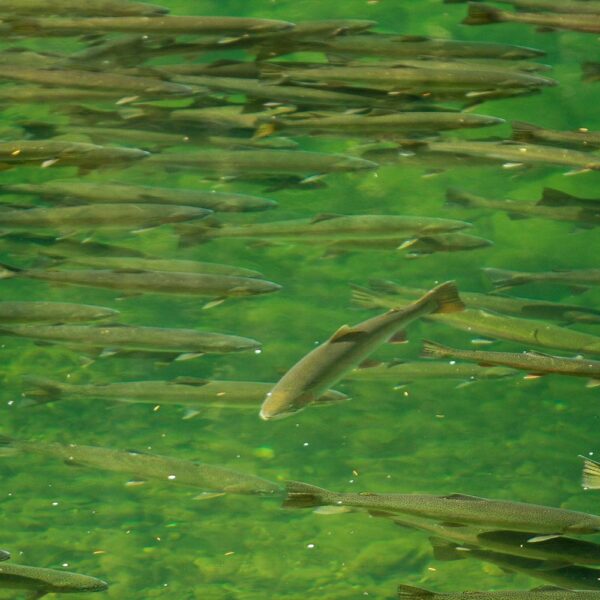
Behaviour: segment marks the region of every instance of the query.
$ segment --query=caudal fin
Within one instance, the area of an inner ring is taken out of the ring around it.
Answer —
[[[437,308],[432,312],[436,314],[443,314],[463,311],[465,309],[465,305],[460,298],[456,284],[452,281],[448,281],[438,286],[429,292],[428,295],[437,302]]]
[[[450,356],[453,354],[452,349],[435,342],[427,340],[423,340],[423,348],[421,356],[424,358],[441,358]]]
[[[526,122],[520,121],[512,121],[511,125],[512,127],[512,139],[516,141],[523,142],[528,142],[535,141],[537,138],[536,132],[542,129],[542,128],[532,124]]]
[[[322,488],[301,482],[289,481],[286,484],[286,491],[287,495],[282,506],[285,508],[303,508],[316,507],[329,504],[328,497],[332,495],[329,491]]]
[[[23,270],[21,269],[4,263],[0,263],[0,279],[5,279],[14,277],[18,275],[17,274]]]
[[[389,308],[390,306],[388,302],[386,302],[384,294],[372,290],[364,287],[353,284],[351,284],[352,291],[351,300],[352,305],[361,308]]]
[[[600,463],[583,456],[584,464],[582,478],[582,487],[589,489],[600,489]]]
[[[23,393],[24,400],[20,402],[21,407],[25,406],[41,404],[52,402],[60,398],[63,392],[63,384],[47,378],[31,376],[27,376],[23,378],[23,384],[27,387]]]
[[[500,10],[485,4],[481,4],[469,2],[468,11],[468,15],[462,22],[463,24],[474,25],[478,25],[491,24],[501,22],[501,12]]]

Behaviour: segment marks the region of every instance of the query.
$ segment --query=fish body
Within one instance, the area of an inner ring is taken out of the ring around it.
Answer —
[[[0,323],[28,323],[32,322],[59,323],[99,320],[118,317],[119,311],[103,307],[71,303],[27,301],[2,301],[0,305]]]
[[[261,32],[287,30],[293,27],[292,23],[277,20],[236,17],[196,16],[159,16],[143,16],[94,17],[82,18],[75,17],[47,18],[34,18],[12,19],[8,22],[11,33],[34,36],[78,36],[87,33],[132,33],[168,35],[205,34],[242,35]]]
[[[88,71],[73,69],[44,69],[26,68],[8,65],[0,65],[0,79],[27,82],[33,84],[45,86],[57,86],[61,88],[72,86],[75,82],[79,88],[104,91],[109,90],[114,93],[123,93],[154,97],[191,95],[193,91],[190,87],[156,78],[95,71]]]
[[[499,200],[486,198],[457,189],[448,189],[446,195],[447,203],[466,207],[508,212],[511,217],[530,217],[543,218],[561,221],[577,222],[589,225],[595,223],[600,224],[600,202],[597,207],[565,206],[550,206],[511,200]]]
[[[600,361],[581,358],[567,358],[533,352],[512,353],[500,352],[459,350],[451,348],[429,341],[424,341],[424,356],[438,358],[448,358],[471,361],[486,366],[503,366],[526,371],[533,374],[559,374],[591,378],[600,380]]]
[[[27,377],[24,384],[33,388],[26,391],[24,396],[43,402],[49,402],[60,399],[75,400],[91,398],[95,399],[133,403],[170,404],[182,405],[192,409],[214,407],[232,409],[256,409],[274,384],[267,382],[243,381],[211,380],[183,377],[170,381],[138,381],[118,383],[77,385],[33,377]],[[328,404],[349,399],[346,395],[334,390],[329,390],[317,400],[317,404]]]
[[[470,2],[468,15],[462,22],[469,25],[479,25],[506,22],[529,24],[536,25],[544,31],[560,29],[589,33],[600,33],[600,14],[596,13],[586,14],[567,13],[517,12],[504,11],[488,5]]]
[[[24,85],[4,85],[0,87],[0,104],[7,104],[31,103],[36,104],[62,104],[66,102],[76,102],[97,101],[116,102],[123,96],[123,92],[118,90],[117,91],[97,89],[85,89],[62,87],[64,88],[47,88],[42,86]]]
[[[73,572],[8,563],[0,565],[0,589],[14,589],[31,590],[37,593],[35,598],[40,598],[49,593],[76,593],[105,591],[109,584],[97,578]]]
[[[366,136],[377,135],[381,137],[392,137],[398,135],[398,132],[420,132],[433,133],[444,130],[490,126],[502,123],[502,119],[469,113],[441,112],[411,112],[377,116],[345,115],[314,117],[298,114],[267,118],[259,129],[259,135],[270,128],[274,131],[282,130],[284,131],[305,132],[305,134],[322,133],[345,135],[352,133],[356,135]]]
[[[600,2],[593,0],[497,0],[503,4],[509,4],[520,10],[543,11],[548,11],[551,13],[565,13],[588,14],[600,14]],[[445,3],[465,3],[469,0],[444,0]],[[480,0],[471,0],[475,2]]]
[[[126,204],[121,204],[86,205],[63,207],[41,207],[22,209],[8,209],[0,208],[0,222],[4,228],[9,229],[49,228],[63,230],[67,230],[90,227],[97,229],[147,228],[169,223],[175,223],[204,218],[213,212],[204,208],[156,204]]]
[[[167,8],[143,2],[134,2],[130,0],[125,2],[118,0],[88,0],[84,3],[73,0],[60,0],[50,3],[40,0],[0,0],[0,14],[21,15],[83,16],[87,17],[96,16],[108,16],[114,17],[123,16],[149,16],[164,15],[170,12]]]
[[[477,364],[459,363],[452,361],[411,361],[407,362],[401,361],[372,365],[359,366],[347,374],[344,379],[363,381],[387,381],[392,380],[398,386],[421,380],[444,379],[456,379],[467,382],[492,379],[498,379],[517,375],[517,371],[513,369],[500,367],[484,367]]]
[[[71,444],[47,443],[3,438],[2,445],[20,452],[37,454],[62,460],[66,465],[82,466],[123,473],[142,479],[146,478],[176,484],[201,488],[206,490],[242,494],[274,494],[280,490],[278,485],[261,478],[241,473],[222,467],[175,458],[133,451],[125,451],[109,448]]]
[[[586,128],[582,128],[574,131],[561,131],[543,128],[532,124],[520,121],[513,121],[511,124],[513,131],[512,139],[523,142],[540,142],[543,144],[553,144],[591,150],[600,148],[600,132],[590,130]]]
[[[250,238],[307,241],[321,240],[329,244],[342,240],[355,240],[365,238],[393,239],[404,238],[412,238],[426,235],[459,230],[470,226],[468,222],[430,217],[418,217],[398,215],[319,215],[311,219],[301,219],[239,225],[231,225],[200,227],[179,227],[178,231],[190,237],[196,235],[198,240],[217,238]]]
[[[386,342],[412,321],[427,314],[459,311],[464,308],[455,285],[450,281],[435,288],[403,310],[395,309],[351,327],[345,324],[327,340],[306,355],[290,369],[286,373],[266,396],[260,411],[260,417],[265,420],[284,417],[299,411],[317,398],[370,355],[377,347]]]
[[[32,194],[51,199],[69,199],[111,204],[119,202],[136,203],[171,204],[203,208],[217,212],[240,212],[265,210],[276,207],[277,203],[273,200],[242,194],[215,191],[128,185],[117,183],[104,183],[100,184],[71,179],[73,180],[52,180],[40,184],[30,183],[7,184],[0,186],[1,191],[22,194]]]
[[[574,511],[540,505],[502,500],[495,500],[459,494],[440,496],[418,494],[337,493],[299,482],[286,482],[287,495],[284,506],[290,508],[296,508],[327,505],[344,506],[385,511],[422,517],[444,523],[452,523],[530,532],[538,534],[557,534],[561,533],[592,534],[600,530],[600,516]]]
[[[595,308],[548,301],[535,300],[492,294],[485,294],[473,292],[461,292],[461,297],[469,309],[481,309],[487,312],[499,313],[523,318],[547,320],[557,320],[563,322],[576,322],[600,324],[600,309]],[[353,286],[353,300],[360,306],[368,308],[391,308],[401,302],[405,303],[418,297],[427,290],[405,287],[389,281],[381,281],[377,280],[371,282],[371,290],[357,286]]]
[[[579,170],[600,170],[600,159],[592,154],[564,148],[510,141],[486,141],[462,140],[452,140],[405,143],[406,148],[414,149],[416,153],[430,154],[455,155],[482,158],[500,162],[511,166],[528,165],[545,165],[569,167]]]
[[[11,166],[32,164],[44,167],[53,166],[76,166],[88,168],[96,168],[108,165],[127,163],[144,159],[149,156],[148,152],[140,149],[98,145],[78,142],[69,142],[49,139],[51,140],[24,140],[5,142],[0,142],[0,164]]]
[[[240,267],[216,263],[191,260],[143,258],[132,256],[92,256],[73,257],[67,260],[69,264],[81,265],[98,269],[106,269],[118,271],[155,271],[223,275],[244,278],[263,278],[262,274],[256,271]]]
[[[261,150],[230,151],[220,150],[198,150],[186,153],[174,153],[156,154],[146,160],[146,166],[152,167],[161,166],[207,170],[212,173],[236,175],[241,173],[274,174],[313,174],[370,170],[377,168],[375,163],[354,157],[297,150]]]
[[[222,353],[260,349],[260,343],[252,339],[191,329],[132,326],[111,326],[97,327],[78,325],[1,325],[0,335],[22,337],[45,342],[71,344],[77,346],[108,350],[110,354],[131,350],[176,354],[203,353]]]
[[[416,587],[404,585],[398,585],[398,598],[405,600],[432,600],[436,599],[441,600],[533,600],[537,599],[542,600],[597,600],[599,593],[591,590],[574,590],[548,586],[526,590],[475,591],[448,593],[439,593]]]
[[[520,285],[532,283],[553,283],[578,286],[591,286],[600,285],[600,269],[582,269],[569,271],[567,270],[561,270],[546,272],[522,272],[493,268],[484,268],[483,271],[492,281],[494,288],[498,288],[505,289]]]

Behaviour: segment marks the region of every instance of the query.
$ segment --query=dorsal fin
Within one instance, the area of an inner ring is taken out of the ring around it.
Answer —
[[[312,224],[318,223],[319,222],[337,218],[341,217],[342,215],[334,213],[321,213],[312,218],[310,222]]]
[[[474,496],[457,493],[453,493],[445,496],[441,496],[441,498],[449,500],[475,501],[483,501],[483,498]]]
[[[208,384],[210,380],[185,376],[179,376],[174,379],[172,383],[178,384],[194,386],[203,386]]]
[[[436,593],[422,588],[400,584],[398,587],[398,598],[431,598],[437,595]]]
[[[361,338],[365,335],[365,332],[345,324],[338,329],[331,337],[329,340],[330,343],[334,343],[342,341],[352,341]]]
[[[577,204],[579,199],[571,194],[552,188],[543,188],[542,198],[536,204],[540,206],[566,206],[572,204]]]

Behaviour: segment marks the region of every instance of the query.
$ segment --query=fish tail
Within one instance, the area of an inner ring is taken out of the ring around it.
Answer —
[[[24,270],[4,263],[0,263],[0,279],[5,279],[14,277],[18,275],[18,274]]]
[[[258,125],[254,134],[253,139],[260,139],[272,135],[279,130],[278,123],[275,119],[273,119],[267,122],[263,122]]]
[[[508,270],[488,267],[483,269],[486,274],[490,279],[495,289],[508,289],[516,285],[526,283],[529,281],[527,277],[522,276],[512,271]]]
[[[397,590],[398,598],[403,599],[430,598],[439,594],[426,589],[421,588],[402,584],[398,584]],[[461,1],[463,0],[443,0],[446,2],[454,2]]]
[[[467,552],[462,551],[453,543],[438,537],[430,537],[429,540],[432,547],[434,559],[442,561],[452,561],[459,560],[466,558]]]
[[[446,192],[446,200],[447,204],[454,204],[463,206],[468,207],[472,207],[474,204],[470,197],[467,193],[460,190],[456,188],[448,188]]]
[[[582,487],[589,489],[600,489],[600,463],[583,456],[584,462],[582,480]]]
[[[352,291],[351,300],[352,305],[361,308],[375,308],[388,307],[382,300],[383,294],[364,287],[353,284],[351,284]]]
[[[24,384],[31,387],[31,389],[26,389],[23,394],[24,400],[20,402],[20,407],[47,403],[52,402],[60,398],[64,390],[63,384],[47,378],[31,376],[27,376],[22,379]]]
[[[451,349],[436,342],[431,341],[427,340],[423,340],[423,348],[421,356],[424,358],[439,358],[446,357],[452,354]]]
[[[512,121],[511,124],[512,130],[512,134],[511,139],[522,142],[530,142],[536,139],[535,132],[541,130],[542,128],[532,124],[526,122],[520,121]]]
[[[582,80],[588,82],[586,81],[591,81],[595,80],[600,77],[600,63],[587,62],[582,65]]]
[[[205,243],[210,237],[210,231],[220,227],[220,225],[214,219],[208,218],[194,223],[193,225],[185,224],[179,225],[174,227],[175,232],[179,237],[179,247],[185,247]]]
[[[286,491],[287,495],[282,506],[285,508],[305,508],[321,506],[325,504],[329,504],[328,498],[332,493],[322,488],[301,482],[291,481],[286,481]]]
[[[463,24],[474,25],[480,25],[496,23],[501,21],[501,12],[500,10],[485,4],[480,4],[469,2],[468,11],[468,15],[462,22]]]
[[[0,457],[12,456],[17,453],[17,449],[14,444],[14,440],[10,437],[0,433]]]
[[[430,300],[434,300],[438,305],[432,313],[441,314],[459,312],[464,310],[465,306],[459,295],[457,285],[452,281],[448,281],[436,287],[427,294]]]

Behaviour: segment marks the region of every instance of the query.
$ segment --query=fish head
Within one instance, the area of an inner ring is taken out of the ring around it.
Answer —
[[[310,403],[316,400],[315,395],[311,392],[305,392],[298,395],[294,395],[287,390],[282,389],[280,390],[275,389],[268,393],[261,407],[259,415],[262,420],[279,420],[291,416],[304,408]]]

